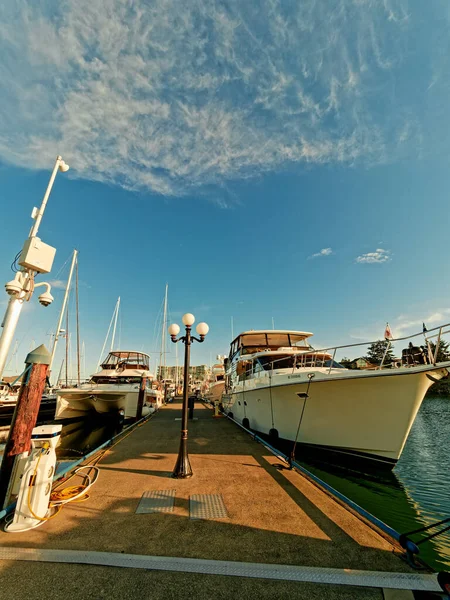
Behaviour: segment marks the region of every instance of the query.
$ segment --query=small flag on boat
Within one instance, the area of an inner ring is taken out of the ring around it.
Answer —
[[[426,333],[428,331],[425,325],[425,323],[423,323],[423,333]]]
[[[386,326],[384,336],[385,340],[389,340],[393,339],[393,336],[390,328],[389,323],[386,323]]]

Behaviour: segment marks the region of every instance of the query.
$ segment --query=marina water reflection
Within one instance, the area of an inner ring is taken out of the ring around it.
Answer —
[[[373,473],[362,474],[346,469],[317,463],[303,462],[305,467],[373,514],[398,531],[404,533],[449,517],[450,513],[450,494],[448,490],[448,474],[450,470],[450,446],[448,436],[448,424],[450,420],[450,397],[427,397],[424,402],[417,416],[401,458],[393,472]],[[437,570],[448,569],[450,565],[450,530],[436,538],[420,545],[420,556],[431,566]],[[413,537],[416,541],[426,536],[427,532]]]

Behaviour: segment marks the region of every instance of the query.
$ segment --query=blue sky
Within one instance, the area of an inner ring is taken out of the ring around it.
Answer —
[[[51,280],[65,280],[69,265],[62,268],[74,247],[79,250],[81,323],[88,373],[95,367],[117,297],[122,296],[121,346],[156,351],[155,328],[167,281],[169,285],[169,308],[175,320],[188,310],[211,325],[206,343],[193,348],[193,363],[203,363],[228,350],[233,315],[235,332],[273,326],[314,331],[316,346],[381,338],[388,320],[395,337],[421,330],[422,320],[430,327],[450,320],[449,285],[447,273],[449,158],[449,7],[444,0],[427,4],[418,1],[276,2],[190,2],[183,6],[170,0],[124,3],[79,2],[5,3],[0,8],[0,94],[0,179],[4,226],[0,240],[0,270],[5,282],[12,277],[9,266],[29,231],[31,207],[40,204],[56,154],[60,153],[72,168],[67,174],[59,174],[40,230],[41,238],[58,249]],[[33,342],[49,342],[48,334],[55,328],[63,290],[54,288],[55,304],[44,310],[34,298],[24,310],[17,332],[19,365]]]

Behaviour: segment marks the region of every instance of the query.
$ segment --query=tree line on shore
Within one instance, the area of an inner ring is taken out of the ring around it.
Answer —
[[[402,359],[395,357],[391,346],[387,346],[386,340],[380,340],[370,344],[367,354],[361,358],[373,366],[380,366],[382,362],[387,368]],[[448,377],[432,385],[427,394],[440,394],[445,395],[450,394],[450,381]],[[444,340],[440,340],[436,359],[436,363],[450,361],[450,344]],[[351,359],[344,357],[338,362],[347,368],[358,368],[355,364],[355,359]],[[434,355],[436,351],[436,343],[429,341],[428,343],[432,354]],[[425,345],[421,347],[426,357],[428,354],[428,349]]]

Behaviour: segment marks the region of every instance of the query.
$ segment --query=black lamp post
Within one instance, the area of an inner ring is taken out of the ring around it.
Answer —
[[[197,338],[191,334],[191,328],[195,321],[194,315],[187,313],[182,317],[182,321],[186,329],[186,335],[179,338],[176,338],[180,331],[180,327],[176,324],[172,324],[168,329],[172,342],[176,343],[180,341],[185,344],[184,376],[183,395],[180,446],[176,464],[172,474],[173,478],[187,478],[192,476],[193,474],[189,459],[187,448],[188,432],[188,407],[189,385],[190,348],[192,341],[203,342],[209,330],[209,326],[205,323],[198,323],[196,330],[200,337]]]

